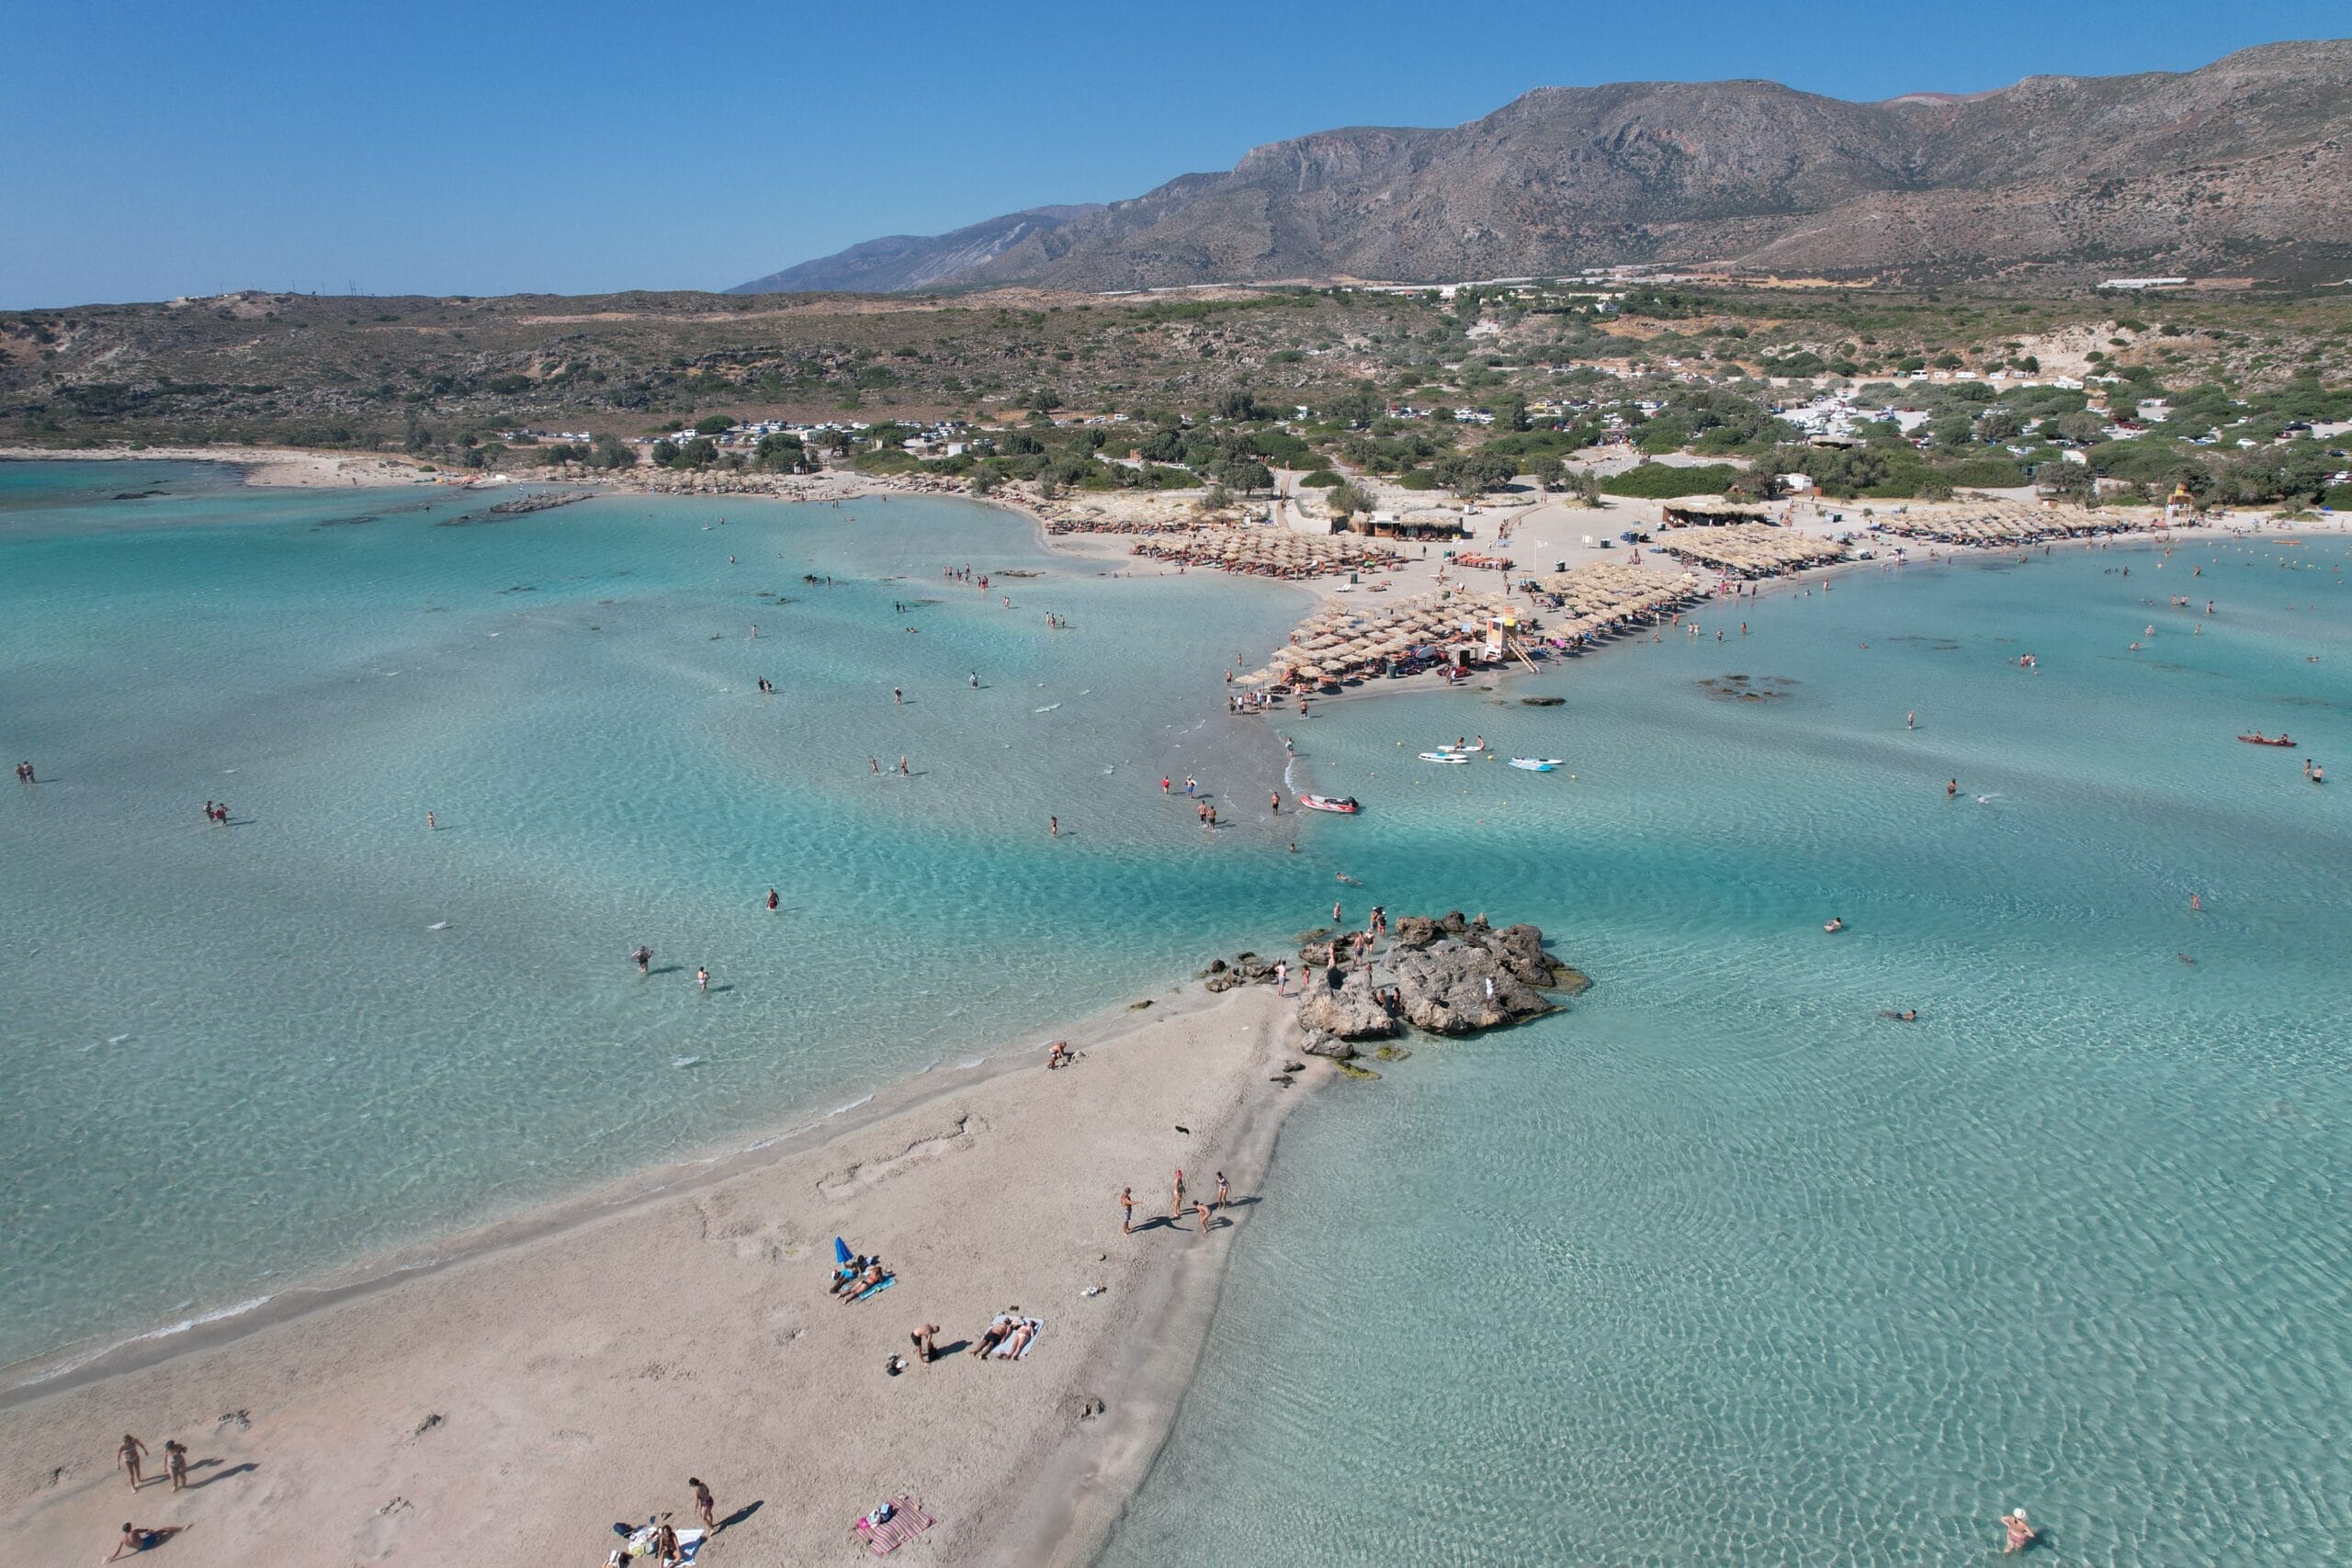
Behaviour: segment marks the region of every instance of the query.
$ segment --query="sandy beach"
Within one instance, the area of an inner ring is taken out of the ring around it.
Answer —
[[[617,1542],[610,1526],[667,1511],[692,1526],[691,1474],[711,1485],[723,1526],[703,1562],[814,1563],[851,1551],[853,1522],[885,1498],[907,1493],[937,1519],[916,1561],[1085,1562],[1155,1454],[1201,1351],[1227,1255],[1250,1228],[1282,1113],[1328,1070],[1317,1062],[1296,1088],[1274,1084],[1289,1010],[1261,987],[1212,998],[1195,990],[1074,1036],[1076,1065],[1052,1071],[1034,1047],[1003,1069],[902,1086],[908,1104],[809,1143],[792,1139],[716,1174],[482,1254],[109,1376],[60,1384],[0,1409],[0,1527],[25,1562],[101,1560],[123,1523],[187,1529],[168,1544],[173,1563],[600,1562]],[[834,1236],[885,1260],[895,1283],[850,1305],[828,1295]],[[1169,1224],[1170,1179],[1179,1167],[1203,1199],[1224,1170],[1235,1201],[1203,1235],[1193,1214]],[[1022,1359],[978,1361],[966,1352],[1000,1312],[1043,1324]],[[154,1451],[136,1497],[112,1459],[126,1431]],[[188,1489],[162,1479],[165,1439],[189,1445]],[[915,1362],[910,1332],[937,1324],[938,1362]],[[1122,1236],[1116,1194],[1128,1185],[1137,1197],[1136,1234]]]
[[[405,457],[278,447],[171,446],[67,448],[0,446],[0,461],[108,461],[128,460],[229,463],[240,467],[246,485],[277,488],[347,488],[453,480],[468,476],[426,472],[419,463]]]

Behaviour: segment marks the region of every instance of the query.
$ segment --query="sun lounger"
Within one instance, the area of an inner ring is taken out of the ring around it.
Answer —
[[[909,1495],[901,1494],[888,1501],[893,1511],[889,1518],[876,1526],[863,1518],[855,1525],[856,1531],[867,1543],[872,1556],[883,1556],[911,1540],[936,1523],[935,1518],[924,1512]]]

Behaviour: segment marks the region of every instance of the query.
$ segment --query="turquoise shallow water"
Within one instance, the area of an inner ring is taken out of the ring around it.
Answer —
[[[488,502],[437,491],[252,492],[201,467],[0,464],[0,747],[49,781],[0,796],[0,1217],[12,1256],[0,1279],[0,1360],[175,1320],[458,1225],[517,1212],[660,1160],[732,1146],[1177,977],[1233,941],[1237,911],[1276,909],[1318,869],[1264,811],[1283,755],[1261,726],[1224,716],[1215,670],[1278,638],[1300,604],[1291,592],[1193,578],[1112,579],[1043,553],[1021,519],[969,504],[898,501],[842,508],[603,499],[494,525],[438,525]],[[1231,827],[1208,835],[1156,783],[1170,768],[1215,781]],[[1004,577],[988,596],[939,577],[965,561]],[[640,940],[657,950],[650,980],[625,959]],[[234,824],[207,827],[205,799],[226,798]]]
[[[1362,795],[1363,818],[1267,821],[1283,753],[1261,725],[1222,716],[1213,669],[1275,642],[1300,602],[1278,589],[1204,578],[1114,580],[1043,554],[1016,520],[952,502],[797,508],[605,500],[487,527],[436,527],[480,499],[242,491],[200,468],[0,466],[0,747],[55,781],[0,799],[0,1358],[138,1329],[694,1150],[733,1146],[915,1071],[1162,985],[1216,953],[1320,922],[1342,870],[1346,901],[1538,919],[1600,984],[1566,1015],[1476,1043],[1424,1043],[1375,1086],[1340,1085],[1297,1113],[1247,1226],[1204,1377],[1111,1555],[1112,1563],[1946,1562],[1995,1548],[1994,1515],[2025,1503],[2067,1562],[2334,1561],[2351,1523],[2339,1413],[2352,1386],[2345,1053],[2352,667],[2340,546],[2141,549],[1845,577],[1826,591],[1746,606],[1749,637],[1634,645],[1507,689],[1338,705],[1299,728],[1301,784]],[[1411,752],[1464,732],[1567,758],[1575,777],[1423,766]],[[1162,771],[1199,773],[1234,826],[1212,837],[1156,789]],[[2291,729],[2339,772],[2324,790],[2236,731]],[[962,560],[1001,572],[1015,610],[936,577]],[[1718,701],[1700,682],[1739,672],[1778,699]],[[642,939],[675,971],[639,982],[622,955]],[[2201,637],[2170,593],[2221,602]],[[208,829],[197,807],[225,795],[239,824]]]
[[[2352,742],[2352,633],[2339,541],[2320,548],[2142,549],[1840,578],[1830,592],[1752,604],[1725,643],[1627,646],[1542,683],[1569,702],[1550,715],[1443,695],[1337,711],[1310,724],[1315,778],[1368,800],[1351,834],[1361,901],[1537,919],[1599,983],[1568,1014],[1473,1043],[1422,1042],[1377,1085],[1337,1085],[1287,1124],[1266,1201],[1249,1213],[1204,1374],[1108,1559],[1112,1568],[1224,1563],[1947,1563],[1997,1552],[1999,1512],[2024,1504],[2063,1562],[2342,1562],[2352,1517],[2342,1414],[2352,1393],[2352,1249],[2342,1220],[2352,1180],[2344,953],[2352,949],[2352,835],[2341,790]],[[1400,761],[1420,745],[1475,728],[1494,742],[1566,757],[1575,780]],[[2340,780],[2314,789],[2291,753],[2236,744],[2254,727],[2302,739]],[[1789,680],[1775,702],[1713,701],[1697,682],[1733,672]],[[2169,595],[2220,601],[2201,637]]]

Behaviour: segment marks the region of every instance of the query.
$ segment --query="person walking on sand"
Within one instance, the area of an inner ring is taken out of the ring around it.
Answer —
[[[1179,1167],[1174,1173],[1171,1192],[1171,1207],[1169,1218],[1172,1221],[1180,1217],[1183,1212],[1185,1192],[1183,1172]]]
[[[166,1472],[173,1492],[187,1490],[187,1446],[175,1439],[166,1440],[164,1447]]]
[[[1229,1187],[1224,1172],[1219,1171],[1216,1173],[1216,1184],[1214,1208],[1219,1212],[1229,1205]]]
[[[1277,981],[1277,997],[1287,997],[1287,960],[1278,960],[1274,966],[1274,971]]]
[[[1193,1205],[1193,1209],[1200,1233],[1206,1234],[1211,1227],[1211,1211],[1206,1203],[1195,1200]]]
[[[146,1446],[132,1435],[126,1433],[118,1450],[118,1463],[127,1476],[134,1494],[142,1483],[141,1470],[142,1457],[148,1452]]]
[[[692,1491],[697,1514],[706,1531],[715,1533],[715,1498],[707,1485],[698,1478],[689,1476],[688,1484]]]
[[[1122,1226],[1123,1235],[1132,1235],[1132,1218],[1136,1201],[1130,1187],[1123,1187],[1118,1201],[1123,1212]]]

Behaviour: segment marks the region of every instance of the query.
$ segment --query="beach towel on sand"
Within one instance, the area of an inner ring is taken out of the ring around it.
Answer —
[[[1023,1346],[1017,1356],[1007,1348],[1001,1348],[991,1353],[992,1359],[1023,1359],[1035,1347],[1042,1333],[1042,1319],[1030,1318],[1023,1321],[1032,1331],[1028,1339]]]
[[[655,1531],[652,1527],[639,1529],[630,1536],[628,1545],[616,1554],[619,1559],[650,1562]],[[706,1538],[706,1532],[698,1528],[677,1531],[682,1559],[688,1562],[695,1562],[699,1549]]]
[[[902,1494],[888,1501],[893,1511],[890,1518],[876,1526],[861,1517],[856,1527],[857,1532],[868,1542],[871,1554],[876,1556],[886,1555],[918,1536],[936,1523],[935,1518],[924,1512],[909,1495]]]

